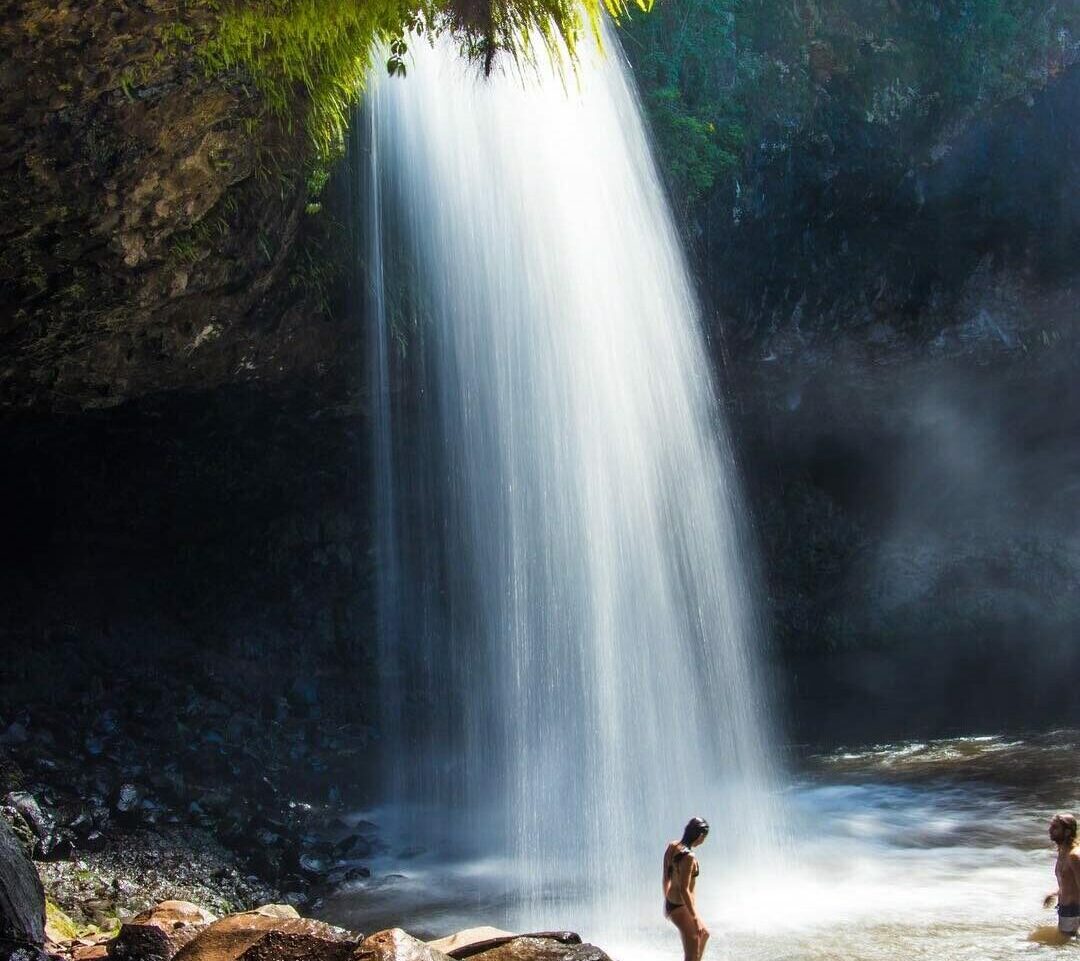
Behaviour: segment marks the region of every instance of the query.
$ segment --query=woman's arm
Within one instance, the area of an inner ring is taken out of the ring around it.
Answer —
[[[691,889],[691,882],[697,859],[691,854],[682,859],[680,874],[680,887],[683,898],[683,902],[687,907],[694,924],[699,932],[705,932],[705,927],[696,907],[696,892]]]

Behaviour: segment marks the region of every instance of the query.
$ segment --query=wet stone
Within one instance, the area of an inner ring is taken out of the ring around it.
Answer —
[[[109,954],[112,958],[146,961],[169,961],[180,950],[216,919],[211,913],[193,903],[182,901],[165,901],[142,913],[123,925],[118,936],[110,945]]]

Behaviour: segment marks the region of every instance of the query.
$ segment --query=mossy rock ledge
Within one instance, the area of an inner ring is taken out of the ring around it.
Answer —
[[[298,276],[297,251],[319,228],[307,211],[314,150],[305,126],[266,108],[263,97],[238,68],[214,72],[200,55],[201,42],[214,26],[213,14],[204,5],[157,1],[60,3],[17,0],[0,12],[0,400],[0,409],[75,410],[115,405],[159,391],[323,375],[340,361],[344,325],[335,326]]]

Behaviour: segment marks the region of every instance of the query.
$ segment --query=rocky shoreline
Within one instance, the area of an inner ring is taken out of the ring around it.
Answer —
[[[225,867],[229,857],[206,838],[178,833],[160,835],[164,847],[146,843],[111,855],[103,853],[93,860],[36,864],[29,857],[23,836],[5,819],[0,819],[0,961],[178,961],[446,961],[476,957],[489,961],[609,961],[606,954],[569,931],[519,935],[491,928],[475,928],[425,943],[394,927],[367,936],[300,915],[293,904],[264,901],[270,891],[254,876],[241,876],[237,867]],[[146,858],[154,858],[154,868],[145,867]]]
[[[147,684],[138,698],[123,698],[113,707],[106,696],[58,705],[38,703],[0,720],[0,825],[26,862],[33,864],[33,885],[40,885],[50,921],[75,947],[89,947],[103,937],[113,937],[127,920],[165,901],[193,902],[219,918],[274,902],[317,913],[326,895],[371,875],[367,861],[383,848],[375,825],[350,815],[362,798],[357,781],[348,780],[349,770],[363,771],[368,729],[323,717],[317,694],[298,683],[281,702],[262,707],[238,694],[228,703],[212,690],[168,690],[164,684]],[[331,779],[319,760],[321,752],[359,760]]]

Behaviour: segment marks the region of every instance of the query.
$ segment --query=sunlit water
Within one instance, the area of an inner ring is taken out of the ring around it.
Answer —
[[[717,834],[701,850],[700,904],[715,937],[707,956],[734,959],[849,959],[853,961],[1051,957],[1062,949],[1028,939],[1038,928],[1055,925],[1054,913],[1041,908],[1042,897],[1053,887],[1053,850],[1046,840],[1047,819],[1058,809],[1075,809],[1080,802],[1080,740],[1075,732],[1057,732],[1037,739],[972,738],[844,751],[807,759],[800,782],[788,792],[792,841],[755,876],[726,867],[724,838]],[[620,961],[681,957],[675,931],[659,917],[659,859],[664,838],[657,838],[654,898],[641,903],[638,924],[609,924],[573,896],[579,873],[567,875],[565,888],[555,883],[539,919],[515,917],[513,902],[500,895],[513,864],[477,860],[450,866],[420,854],[411,860],[397,857],[393,840],[370,880],[328,902],[329,915],[366,929],[394,923],[433,937],[482,923],[521,930],[526,919],[546,928],[574,928]],[[608,866],[602,861],[580,867],[604,876]]]
[[[735,467],[714,387],[695,298],[621,53],[610,36],[607,58],[586,47],[577,72],[560,77],[541,54],[534,69],[501,62],[487,79],[447,41],[412,40],[407,79],[373,78],[360,123],[368,164],[373,372],[379,529],[380,659],[385,792],[412,843],[472,865],[462,884],[483,888],[487,876],[516,916],[541,921],[556,890],[574,899],[577,912],[631,926],[656,899],[654,838],[678,836],[688,817],[706,809],[730,861],[746,868],[776,855],[775,738],[758,665],[761,640]],[[500,861],[487,869],[472,859],[492,856]]]

